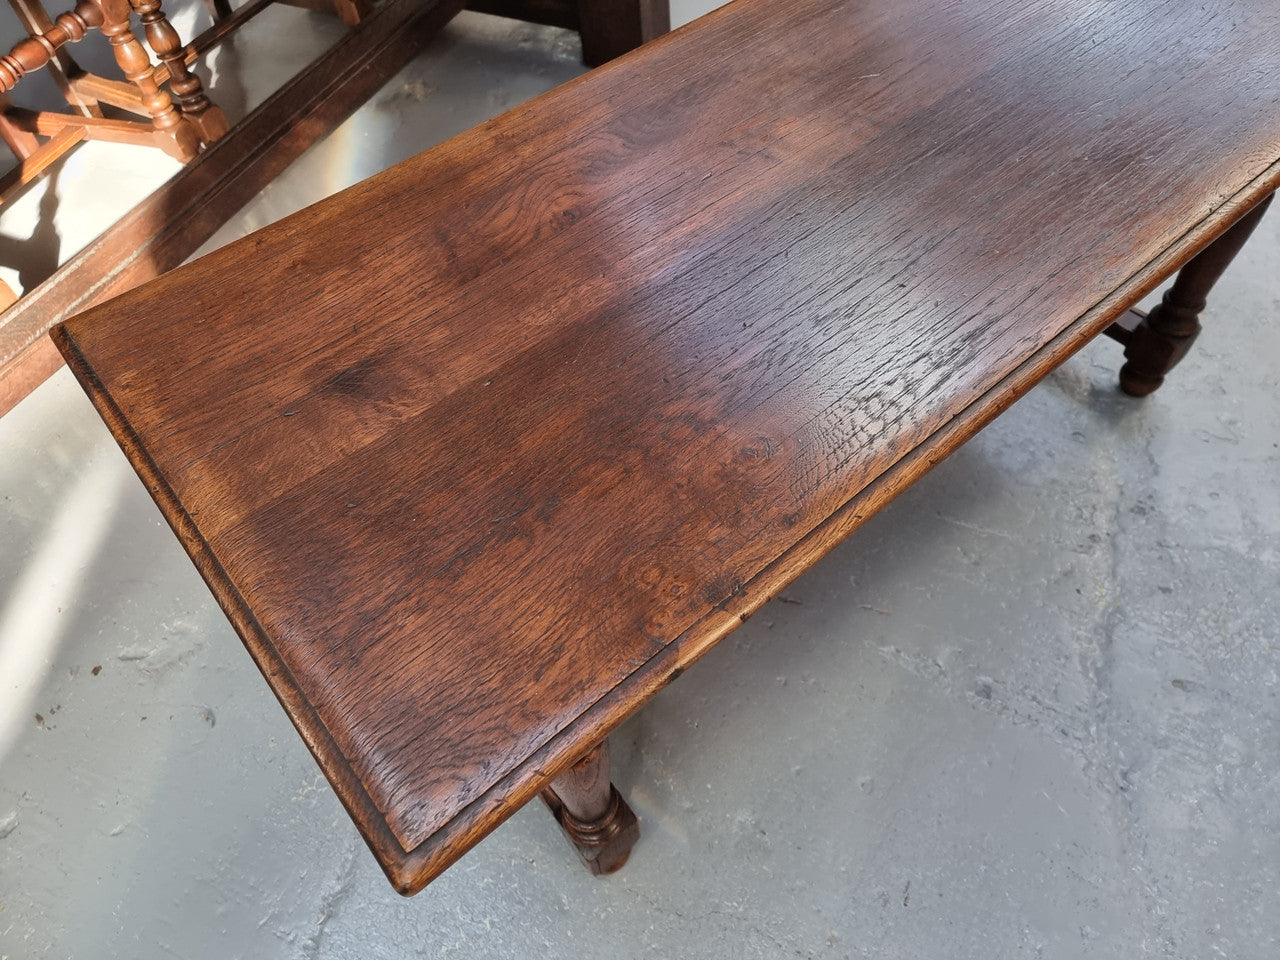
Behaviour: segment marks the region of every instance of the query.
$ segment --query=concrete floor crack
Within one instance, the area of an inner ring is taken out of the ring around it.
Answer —
[[[321,897],[319,915],[315,923],[315,931],[306,939],[303,956],[311,960],[318,960],[322,955],[321,950],[327,923],[340,909],[342,905],[354,890],[358,873],[359,859],[363,854],[363,844],[356,838],[349,842],[349,848],[345,856],[342,868],[334,880],[333,886]]]

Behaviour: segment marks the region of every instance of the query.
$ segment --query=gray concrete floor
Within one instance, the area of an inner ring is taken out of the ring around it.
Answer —
[[[1120,350],[1107,340],[1091,345],[775,600],[622,728],[614,739],[616,778],[643,819],[644,837],[624,871],[603,881],[586,876],[543,809],[524,809],[415,899],[394,894],[137,479],[65,370],[0,421],[0,958],[783,957],[1277,957],[1280,947],[1280,220],[1273,216],[1224,280],[1205,317],[1207,333],[1164,391],[1139,402],[1114,390]],[[571,37],[471,16],[451,29],[339,132],[298,163],[216,239],[222,243],[578,72]],[[293,11],[267,49],[303,49],[324,18]],[[214,88],[252,101],[228,70]],[[678,4],[679,20],[713,3]]]

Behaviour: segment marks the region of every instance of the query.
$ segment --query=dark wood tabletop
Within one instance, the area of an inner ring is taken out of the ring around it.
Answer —
[[[1078,2],[1074,0],[739,0],[702,21],[68,323],[55,333],[59,345],[187,548],[397,887],[421,887],[862,520],[1025,391],[1280,183],[1280,5],[1273,0]]]

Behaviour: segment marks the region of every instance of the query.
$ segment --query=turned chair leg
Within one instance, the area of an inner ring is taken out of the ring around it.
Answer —
[[[130,23],[132,8],[127,0],[92,0],[102,9],[104,21],[100,29],[110,42],[117,62],[125,76],[136,85],[141,94],[143,104],[151,118],[153,127],[158,136],[158,144],[167,153],[184,162],[193,158],[198,153],[200,142],[196,128],[183,117],[174,106],[168,93],[159,87],[154,78],[149,54],[133,34]]]
[[[594,747],[540,794],[593,876],[613,873],[624,865],[639,834],[638,819],[610,781],[608,744],[607,739]]]
[[[58,48],[45,67],[69,105],[84,117],[102,117],[103,113],[97,100],[76,89],[74,79],[83,75],[84,71],[64,48]],[[39,0],[10,0],[10,5],[31,37],[47,35],[54,29],[55,23]]]
[[[186,51],[177,32],[170,23],[162,9],[160,0],[129,0],[144,27],[147,43],[169,70],[171,96],[182,115],[193,124],[202,142],[209,146],[227,132],[228,124],[221,109],[213,105],[205,94],[201,80],[189,71],[186,61]]]
[[[1126,362],[1120,372],[1120,386],[1125,393],[1137,397],[1148,395],[1162,384],[1166,375],[1186,354],[1200,331],[1199,316],[1205,306],[1209,292],[1244,244],[1262,217],[1273,196],[1269,195],[1256,205],[1221,236],[1185,265],[1161,301],[1129,335],[1125,351]]]

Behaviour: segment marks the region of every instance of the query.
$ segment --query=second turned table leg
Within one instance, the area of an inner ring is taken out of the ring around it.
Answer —
[[[606,739],[589,751],[542,792],[541,796],[578,852],[583,862],[594,875],[613,873],[624,865],[639,834],[638,819],[610,781],[608,743]]]
[[[1141,397],[1151,393],[1163,383],[1165,376],[1187,353],[1200,331],[1199,315],[1205,307],[1208,294],[1257,226],[1274,195],[1269,195],[1251,209],[1223,234],[1184,266],[1162,299],[1129,335],[1125,351],[1126,362],[1120,370],[1121,389],[1130,396]]]

